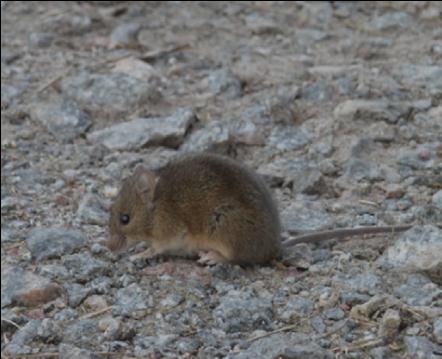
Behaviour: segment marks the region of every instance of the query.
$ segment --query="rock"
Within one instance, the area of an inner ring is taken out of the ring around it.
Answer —
[[[143,61],[135,58],[129,57],[116,62],[114,67],[112,71],[116,73],[122,73],[145,82],[160,81],[161,77],[157,70],[154,67]]]
[[[324,312],[325,317],[330,320],[335,320],[335,321],[343,319],[345,316],[345,312],[340,308],[328,308],[330,309],[326,309]]]
[[[183,302],[184,301],[184,297],[180,294],[179,293],[175,293],[169,295],[165,298],[160,301],[160,305],[165,308],[173,308],[177,306]]]
[[[214,95],[221,95],[228,99],[232,99],[237,98],[242,96],[242,84],[240,79],[231,70],[227,69],[221,69],[213,72],[209,75],[208,80],[209,87],[211,91]]]
[[[433,304],[437,299],[441,297],[442,291],[437,285],[433,283],[426,277],[422,275],[409,275],[406,284],[398,285],[394,290],[395,295],[400,298],[408,304],[414,306],[429,306]]]
[[[86,72],[81,72],[76,75],[65,79],[61,81],[60,85],[62,93],[67,97],[77,102],[86,109],[96,114],[104,116],[118,116],[151,101],[158,101],[160,95],[156,88],[151,84],[121,73],[99,74],[94,74]]]
[[[440,190],[434,194],[432,198],[432,202],[436,208],[442,210],[442,190]]]
[[[230,132],[228,126],[218,121],[213,121],[203,128],[197,130],[190,135],[180,149],[185,152],[201,152],[208,151],[225,152],[228,148],[230,144]]]
[[[63,266],[55,264],[50,264],[46,265],[41,265],[39,268],[38,273],[43,276],[49,278],[53,280],[57,279],[59,281],[63,281],[69,278],[69,274],[67,270],[64,266]]]
[[[115,296],[115,301],[113,307],[113,314],[136,318],[143,317],[147,312],[153,306],[153,302],[151,297],[147,295],[147,292],[137,285],[138,284],[133,283],[128,286],[119,290],[118,291]]]
[[[35,228],[30,233],[26,241],[27,246],[33,259],[39,260],[53,258],[57,258],[65,254],[71,253],[80,248],[86,244],[86,239],[84,235],[80,230],[59,228]]]
[[[325,193],[327,189],[324,179],[318,167],[303,157],[299,157],[297,158],[281,158],[262,165],[258,168],[257,172],[265,177],[273,185],[288,185],[293,188],[294,193],[302,193],[311,195]]]
[[[435,319],[433,325],[433,335],[437,343],[441,344],[442,346],[442,317],[438,317],[440,318]]]
[[[232,142],[237,143],[248,145],[265,145],[265,137],[263,129],[254,123],[250,120],[244,119],[238,119],[230,122],[229,129],[229,136]]]
[[[306,84],[301,90],[301,98],[308,101],[317,102],[325,102],[334,100],[338,94],[335,87],[329,84],[329,81],[323,81],[319,80],[312,83]]]
[[[280,318],[286,322],[290,322],[296,318],[309,316],[313,311],[314,307],[314,303],[310,299],[298,296],[290,298],[288,302],[285,307],[280,310]]]
[[[419,87],[431,89],[438,89],[442,88],[442,66],[428,65],[402,64],[392,69],[392,74],[404,85],[412,88]]]
[[[54,315],[54,320],[59,321],[67,321],[77,319],[79,316],[77,310],[70,308],[65,308],[58,312]]]
[[[97,311],[104,309],[108,307],[108,304],[104,296],[98,295],[92,295],[88,297],[87,297],[85,301],[84,302],[84,306],[89,310],[94,312]]]
[[[137,44],[137,36],[142,26],[138,23],[129,22],[131,23],[125,23],[121,24],[115,28],[112,32],[110,36],[110,46],[113,48],[129,46]]]
[[[281,216],[283,228],[289,232],[300,233],[311,231],[317,231],[332,227],[334,222],[331,217],[321,204],[315,201],[305,200],[298,198],[294,202],[283,210]]]
[[[61,343],[58,348],[59,354],[59,358],[62,359],[95,359],[96,357],[90,351],[85,349],[81,349],[75,346],[63,343]]]
[[[364,274],[359,274],[352,277],[348,279],[348,286],[354,290],[358,291],[360,293],[364,293],[368,294],[373,295],[378,293],[382,287],[383,282],[381,277],[372,273],[362,273]]]
[[[74,321],[72,324],[67,325],[63,333],[63,338],[62,342],[67,344],[71,344],[85,349],[94,350],[98,342],[98,338],[100,334],[100,331],[97,323],[95,320],[87,319],[85,320]]]
[[[412,358],[421,359],[435,359],[440,357],[438,353],[442,353],[442,347],[436,344],[431,342],[428,338],[421,336],[405,336],[404,341],[406,348],[408,356]]]
[[[106,339],[110,340],[114,340],[118,339],[121,333],[121,321],[117,319],[110,317],[106,317],[102,319],[98,323],[100,330],[104,331],[104,335]]]
[[[71,308],[75,308],[81,304],[86,297],[90,292],[90,288],[87,288],[77,283],[65,283],[64,286],[67,292],[68,296],[68,304]]]
[[[134,352],[137,357],[147,358],[152,356],[156,353],[160,352],[160,353],[173,343],[177,339],[177,335],[173,334],[161,334],[156,336],[144,336],[138,335],[134,340]]]
[[[299,344],[300,341],[306,340],[306,337],[303,337],[298,334],[279,333],[253,342],[248,349],[236,354],[231,354],[226,358],[233,359],[264,358],[289,358],[302,359],[306,358],[321,359],[331,359],[335,356],[330,352],[323,349],[318,345],[314,343],[303,344]]]
[[[385,347],[380,347],[374,348],[369,351],[370,354],[370,358],[375,359],[388,359],[392,357],[392,353],[388,346],[383,346]]]
[[[52,134],[59,143],[67,143],[84,134],[89,129],[92,124],[92,122],[89,117],[75,102],[67,100],[60,99],[52,102],[41,102],[31,105],[30,111],[30,115],[33,120],[46,128],[48,132]]]
[[[258,297],[251,289],[244,290],[231,290],[220,299],[220,304],[214,309],[213,314],[214,319],[221,329],[229,333],[242,332],[259,329],[269,329],[271,324],[273,315],[271,301],[268,299]]]
[[[87,33],[91,31],[92,23],[92,18],[86,15],[77,15],[70,13],[68,14],[64,13],[52,17],[48,19],[49,21],[42,23],[42,27],[44,31],[52,32],[60,35],[69,36],[76,36],[81,35]]]
[[[99,196],[95,194],[86,194],[82,199],[79,205],[77,212],[77,217],[84,223],[94,225],[103,225],[107,224],[108,220],[108,215],[107,211],[103,202]]]
[[[109,264],[100,260],[94,258],[87,252],[80,253],[64,256],[62,260],[63,264],[68,270],[71,278],[74,277],[80,282],[87,282],[91,280],[95,277],[108,273],[110,269]]]
[[[408,28],[413,20],[412,16],[406,12],[402,11],[396,11],[392,12],[388,12],[380,16],[374,17],[372,21],[365,26],[366,30],[371,31],[375,30],[376,31],[390,31],[397,30],[401,28]]]
[[[291,126],[289,127],[284,127],[278,126],[272,129],[269,139],[269,145],[272,146],[281,151],[292,151],[300,149],[307,145],[311,139],[311,135],[305,130],[303,128]]]
[[[378,259],[378,263],[387,268],[393,268],[400,270],[424,272],[432,278],[439,284],[442,284],[442,257],[438,254],[442,253],[442,230],[434,226],[428,225],[424,226],[416,226],[401,235],[397,241],[385,251],[383,255]]]
[[[140,118],[127,122],[118,124],[107,128],[90,133],[88,136],[88,141],[101,143],[111,150],[133,150],[148,146],[165,146],[174,148],[179,146],[182,142],[188,128],[195,120],[194,114],[191,110],[185,109],[180,109],[172,115],[167,117],[149,118]]]
[[[371,182],[376,181],[383,181],[385,176],[376,162],[364,159],[354,158],[350,158],[345,164],[345,176],[353,181],[360,181],[367,180]]]
[[[54,39],[54,38],[53,34],[49,33],[41,32],[33,32],[29,34],[29,39],[28,43],[31,48],[46,48],[50,47]]]
[[[387,101],[381,100],[346,100],[337,106],[334,111],[334,116],[337,121],[363,121],[364,123],[368,123],[376,121],[385,121],[389,123],[396,123],[401,115],[402,113],[398,107],[388,103]]]
[[[53,283],[48,279],[35,274],[17,267],[2,265],[1,272],[1,307],[10,306],[8,305],[14,304],[26,306],[33,306],[49,302],[61,295],[61,289],[57,284]]]

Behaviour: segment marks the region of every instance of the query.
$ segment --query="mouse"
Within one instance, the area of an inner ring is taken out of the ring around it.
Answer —
[[[244,265],[267,264],[281,257],[284,249],[300,243],[313,243],[331,239],[342,240],[357,236],[404,232],[414,225],[371,226],[352,228],[341,228],[298,235],[285,241],[281,241],[281,224],[277,205],[263,179],[250,168],[228,157],[209,153],[184,155],[177,158],[158,170],[153,170],[140,165],[135,169],[134,174],[124,179],[121,188],[112,205],[110,211],[108,248],[114,251],[120,251],[140,241],[148,241],[151,245],[146,251],[133,256],[133,258],[150,258],[164,254],[198,258],[199,263],[209,265],[220,263],[228,263]]]
[[[199,263],[210,265],[221,263],[228,263],[246,265],[269,263],[281,254],[281,225],[277,205],[263,179],[250,168],[226,156],[209,153],[183,155],[171,161],[162,168],[154,170],[138,165],[133,174],[123,180],[121,187],[110,209],[108,248],[114,251],[121,251],[139,241],[148,241],[151,246],[139,257],[153,257],[164,254],[198,258]]]

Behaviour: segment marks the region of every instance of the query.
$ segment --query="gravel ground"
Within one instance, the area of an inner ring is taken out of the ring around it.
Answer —
[[[152,2],[11,2],[1,10],[1,358],[351,358],[437,358],[442,356],[442,230],[436,226],[442,219],[442,5],[438,2]],[[156,169],[181,152],[207,150],[226,154],[250,165],[263,175],[277,198],[287,238],[301,232],[362,225],[417,224],[406,233],[354,238],[348,241],[298,245],[287,251],[278,266],[244,268],[227,265],[204,267],[185,259],[130,260],[130,255],[143,249],[142,244],[119,256],[109,252],[104,245],[107,233],[107,209],[122,180],[139,162]]]

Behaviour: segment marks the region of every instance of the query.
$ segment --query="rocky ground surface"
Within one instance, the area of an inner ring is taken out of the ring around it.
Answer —
[[[437,358],[442,356],[442,230],[434,226],[442,221],[442,5],[438,2],[125,2],[9,2],[1,13],[1,358],[318,358]],[[249,164],[265,177],[277,197],[287,238],[301,232],[340,227],[407,223],[418,224],[408,232],[297,246],[287,251],[280,265],[252,268],[224,265],[205,267],[186,259],[130,260],[129,255],[142,250],[141,245],[122,255],[111,254],[105,246],[108,207],[122,179],[139,163],[156,168],[181,152],[206,150],[227,154]]]

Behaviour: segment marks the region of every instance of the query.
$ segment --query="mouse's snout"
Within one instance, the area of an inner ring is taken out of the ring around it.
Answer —
[[[127,246],[127,240],[125,236],[116,234],[111,234],[113,235],[110,235],[108,240],[106,244],[109,249],[114,252],[122,250]]]

